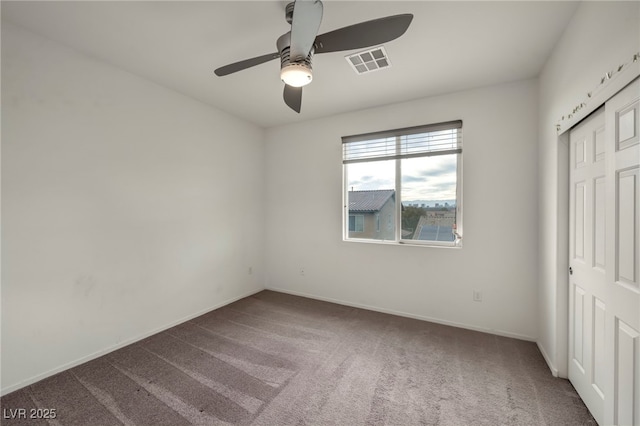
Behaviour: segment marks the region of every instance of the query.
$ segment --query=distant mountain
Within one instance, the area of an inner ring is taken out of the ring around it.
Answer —
[[[408,201],[403,201],[403,205],[407,206],[428,207],[436,207],[436,203],[440,206],[445,206],[447,203],[451,207],[456,207],[456,200],[410,200]]]

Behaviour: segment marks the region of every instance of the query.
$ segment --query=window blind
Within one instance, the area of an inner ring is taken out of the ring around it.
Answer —
[[[462,152],[462,120],[454,121],[379,132],[343,137],[343,164],[362,162],[451,154]]]

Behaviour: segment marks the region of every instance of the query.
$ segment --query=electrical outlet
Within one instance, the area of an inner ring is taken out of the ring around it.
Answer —
[[[253,270],[251,266],[249,266],[248,269],[248,274],[251,275],[253,274]]]
[[[300,268],[300,275],[303,276],[305,275],[305,270],[304,268]]]
[[[473,300],[477,302],[481,302],[482,300],[482,292],[478,290],[474,290],[473,293]]]

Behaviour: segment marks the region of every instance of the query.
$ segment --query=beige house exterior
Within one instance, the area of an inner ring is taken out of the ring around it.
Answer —
[[[395,239],[395,190],[368,190],[366,191],[348,191],[348,198],[349,207],[348,238],[376,239],[381,240],[391,240]]]

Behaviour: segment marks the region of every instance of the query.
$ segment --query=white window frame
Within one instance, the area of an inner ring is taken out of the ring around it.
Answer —
[[[462,120],[448,122],[416,127],[377,132],[361,135],[343,137],[343,144],[352,138],[368,138],[373,139],[383,137],[396,136],[396,146],[400,145],[400,136],[432,129],[436,130],[440,128],[450,126],[454,123],[459,123],[460,141],[459,151],[457,152],[456,175],[456,227],[455,232],[456,238],[453,242],[424,240],[402,239],[402,175],[401,164],[402,158],[395,158],[395,187],[396,195],[395,218],[395,240],[382,240],[352,237],[349,236],[349,225],[346,219],[350,216],[348,202],[348,173],[347,169],[348,163],[343,163],[343,241],[348,242],[400,245],[407,245],[427,247],[441,247],[462,248],[463,232],[463,174],[462,127]],[[435,155],[449,154],[453,152],[443,152]]]

